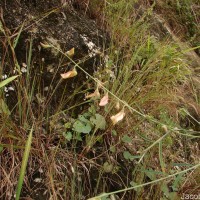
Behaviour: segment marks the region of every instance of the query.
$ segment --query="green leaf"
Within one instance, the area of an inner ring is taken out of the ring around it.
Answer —
[[[68,129],[71,127],[71,123],[69,122],[68,122],[64,124],[64,126],[67,130]]]
[[[117,136],[117,132],[114,130],[112,130],[112,134],[113,136]]]
[[[124,150],[123,155],[125,159],[133,161],[135,159],[137,159],[141,157],[142,156],[133,156],[129,151],[125,151]]]
[[[122,138],[122,141],[125,143],[131,143],[132,141],[132,140],[128,135],[124,135]]]
[[[138,185],[136,182],[132,181],[130,183],[131,187],[132,185],[133,187]],[[141,191],[141,188],[134,188],[134,190],[138,192]]]
[[[79,120],[85,123],[90,123],[90,121],[85,117],[88,115],[83,114],[85,115],[79,115],[78,118]]]
[[[116,152],[116,150],[115,146],[111,146],[110,149],[111,152],[114,153]]]
[[[95,114],[95,117],[91,117],[90,119],[91,123],[95,125],[96,128],[101,130],[105,130],[106,126],[106,122],[104,117],[103,116],[99,114]]]
[[[79,116],[83,116],[88,119],[88,118],[92,116],[93,115],[89,112],[85,112],[83,115],[79,115]]]
[[[18,77],[20,75],[15,75],[17,76],[13,76],[9,78],[8,78],[5,80],[0,82],[0,88],[1,88],[9,83]]]
[[[68,132],[63,134],[66,140],[71,141],[72,137],[72,133],[70,131]]]
[[[133,161],[135,157],[131,154],[130,153],[129,151],[125,151],[124,150],[123,155],[125,159]]]
[[[91,124],[82,122],[78,120],[73,124],[73,130],[79,133],[90,133],[92,129],[92,128]]]

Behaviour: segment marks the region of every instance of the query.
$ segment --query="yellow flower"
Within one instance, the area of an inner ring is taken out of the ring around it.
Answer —
[[[108,98],[109,100],[108,96],[108,92],[100,101],[99,106],[104,106],[108,104]]]
[[[123,108],[120,112],[113,116],[112,115],[110,119],[112,120],[113,125],[114,125],[123,119],[125,115],[124,109]]]
[[[61,76],[64,80],[65,79],[71,78],[77,75],[77,72],[75,68],[74,69],[65,73],[61,74]]]
[[[100,97],[100,95],[98,87],[97,88],[94,92],[95,93],[92,93],[88,95],[84,98],[87,98],[85,99],[95,97]]]
[[[73,48],[66,52],[66,54],[70,57],[72,57],[74,55],[75,51],[75,49]]]

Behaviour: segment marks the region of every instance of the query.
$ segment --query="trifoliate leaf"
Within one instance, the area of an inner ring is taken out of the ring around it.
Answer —
[[[125,151],[124,150],[123,155],[126,160],[131,160],[132,162],[134,158],[135,158],[132,154],[131,155],[129,151]]]
[[[127,135],[125,135],[122,137],[122,141],[126,143],[131,143],[132,142],[131,138]]]
[[[78,120],[73,124],[73,130],[79,133],[91,133],[89,132],[93,129],[92,128],[91,124],[82,122]]]
[[[96,128],[101,130],[105,130],[106,126],[106,122],[104,117],[103,116],[99,114],[95,114],[95,116],[90,118],[91,123],[95,125]]]
[[[70,131],[68,132],[63,134],[66,140],[71,141],[72,137],[72,133]]]

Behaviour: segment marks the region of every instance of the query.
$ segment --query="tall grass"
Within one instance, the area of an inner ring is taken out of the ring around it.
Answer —
[[[74,61],[74,65],[79,68],[106,91],[110,94],[111,103],[104,114],[114,111],[115,103],[120,102],[122,107],[124,106],[134,113],[139,114],[140,118],[135,117],[133,118],[129,115],[130,119],[128,123],[137,125],[148,120],[148,125],[154,133],[149,133],[149,130],[140,126],[148,138],[152,134],[154,142],[142,151],[144,152],[138,163],[138,166],[144,156],[146,156],[148,150],[151,150],[150,155],[155,151],[153,147],[159,142],[159,157],[161,169],[168,174],[172,169],[165,170],[164,165],[163,156],[167,153],[161,149],[161,144],[167,147],[167,142],[158,125],[164,125],[167,123],[166,127],[173,131],[175,135],[167,137],[169,141],[172,140],[176,141],[176,135],[181,133],[176,131],[181,129],[174,114],[178,109],[178,97],[174,98],[174,93],[177,87],[188,83],[191,75],[192,71],[185,58],[180,52],[178,45],[168,39],[161,41],[157,38],[149,31],[151,26],[151,21],[145,18],[152,16],[152,8],[147,9],[142,16],[137,20],[137,13],[134,19],[132,15],[132,10],[133,6],[132,2],[122,1],[114,2],[107,4],[107,22],[111,32],[111,45],[107,52],[107,58],[101,62],[106,66],[101,72],[97,72],[95,77],[91,76]],[[174,119],[174,124],[172,125],[170,120],[163,119],[158,117],[162,115],[163,110],[171,114]],[[149,166],[145,159],[141,165],[145,168]],[[166,178],[152,180],[152,183],[163,180]],[[175,104],[174,111],[171,111],[171,105]],[[185,136],[196,137],[191,134],[185,134]],[[146,180],[143,178],[141,184],[142,186],[147,184],[142,182]],[[162,187],[157,186],[165,195]],[[200,165],[198,164],[191,168],[192,170]],[[120,127],[119,130],[122,131],[124,127]],[[186,170],[181,172],[186,172],[191,169]],[[97,197],[107,196],[107,194]],[[174,177],[173,174],[168,177]],[[127,190],[119,190],[122,192]],[[151,160],[153,165],[154,160]],[[131,187],[133,190],[135,187]]]
[[[21,191],[25,175],[26,171],[26,169],[28,162],[29,155],[31,148],[32,139],[33,131],[33,127],[32,127],[28,137],[24,151],[23,160],[22,158],[21,167],[18,183],[17,185],[16,196],[16,200],[19,200],[20,198]]]
[[[156,36],[152,34],[151,18],[153,14],[153,6],[148,8],[134,9],[137,5],[130,1],[118,0],[120,1],[110,1],[107,5],[105,14],[111,37],[111,45],[107,52],[107,58],[104,64],[105,70],[96,74],[97,79],[104,83],[105,89],[110,92],[112,102],[108,107],[105,113],[116,112],[114,107],[117,102],[121,102],[121,107],[125,105],[128,108],[134,113],[139,114],[140,118],[135,115],[132,118],[129,114],[129,126],[135,126],[132,131],[122,125],[119,129],[120,135],[124,134],[123,130],[129,130],[132,137],[136,139],[135,134],[141,136],[137,133],[141,130],[146,137],[152,137],[155,142],[146,148],[150,150],[149,155],[154,154],[155,148],[151,149],[158,140],[159,142],[159,154],[160,166],[164,172],[169,173],[171,169],[166,169],[163,159],[167,160],[166,151],[161,148],[161,143],[165,147],[180,139],[179,136],[171,135],[165,140],[161,132],[155,123],[163,125],[166,124],[173,129],[181,128],[176,114],[178,111],[180,103],[178,100],[184,98],[180,95],[175,97],[177,88],[189,84],[189,80],[193,73],[193,71],[185,57],[180,51],[179,44],[171,40],[167,37],[161,41]],[[147,168],[154,164],[151,158],[151,164],[147,162],[149,156],[146,154],[147,158],[141,165]],[[161,185],[157,185],[157,189],[162,190],[161,194],[156,195],[166,195]],[[163,111],[169,114],[165,119],[160,117],[163,113]],[[141,184],[145,182],[144,177],[141,183],[129,189],[133,189]],[[97,199],[107,196],[106,193],[96,197]],[[137,174],[133,174],[133,181],[137,177],[139,172],[137,170]],[[145,129],[142,124],[148,124],[148,127]],[[149,119],[155,118],[147,123],[145,119]],[[193,136],[194,131],[192,134],[187,134],[184,136]],[[199,167],[199,163],[193,167]],[[160,137],[157,141],[155,137]],[[153,195],[150,191],[149,195]],[[156,182],[160,180],[155,179]],[[134,112],[136,110],[140,112]],[[126,191],[126,189],[121,191]]]

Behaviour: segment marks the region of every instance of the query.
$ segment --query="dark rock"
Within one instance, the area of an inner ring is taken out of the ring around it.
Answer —
[[[52,91],[60,81],[60,73],[64,73],[74,67],[74,63],[79,63],[82,68],[92,75],[100,59],[99,51],[100,52],[104,42],[104,32],[98,28],[95,22],[84,15],[84,16],[74,10],[70,4],[63,6],[60,1],[56,0],[51,1],[41,0],[34,0],[8,1],[4,0],[0,2],[2,18],[1,20],[4,28],[9,34],[12,42],[15,39],[22,26],[22,31],[20,35],[19,40],[15,49],[16,58],[21,68],[25,65],[28,65],[28,56],[31,47],[32,54],[30,64],[31,70],[30,77],[32,80],[36,74],[41,79],[40,83],[41,91],[51,85]],[[51,101],[54,104],[58,102],[66,88],[66,83],[68,94],[73,92],[74,86],[79,87],[85,82],[86,78],[85,74],[78,69],[78,76],[69,80],[62,81],[58,88]],[[43,48],[41,44],[51,43],[57,48],[61,49],[64,53],[72,48],[75,48],[75,53],[73,57],[74,62],[71,61],[61,53],[59,53],[55,48]],[[3,56],[6,53],[2,44],[0,50],[0,55],[6,60],[3,60],[4,66],[4,72],[11,76],[15,66],[10,67],[6,67],[7,60],[8,56]],[[1,32],[1,37],[4,44],[7,39]]]

